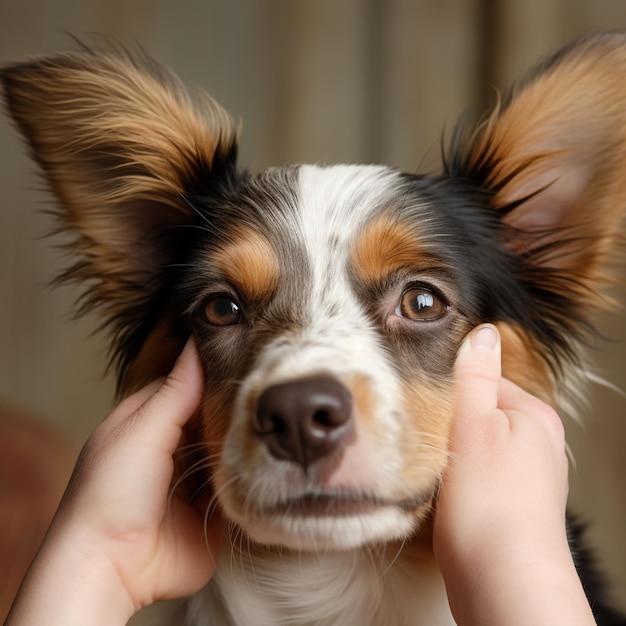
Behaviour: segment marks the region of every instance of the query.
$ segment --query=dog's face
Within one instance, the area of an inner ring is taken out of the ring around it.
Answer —
[[[591,312],[601,304],[595,290],[606,280],[626,206],[626,80],[626,41],[618,34],[580,41],[541,67],[509,102],[466,138],[459,132],[441,176],[421,177],[374,166],[290,167],[250,175],[236,171],[236,137],[226,116],[210,101],[196,107],[176,80],[145,59],[86,50],[5,67],[0,72],[7,104],[62,205],[60,226],[76,234],[73,250],[80,259],[65,276],[88,284],[83,308],[100,308],[112,332],[122,388],[127,392],[168,371],[190,333],[195,336],[206,372],[206,399],[192,429],[197,453],[187,470],[201,471],[227,515],[255,540],[303,549],[341,548],[408,537],[429,513],[448,458],[448,437],[454,413],[453,361],[463,337],[476,323],[498,323],[502,335],[505,376],[555,404],[559,387],[566,384]]]
[[[469,301],[477,279],[454,255],[464,248],[465,233],[444,213],[450,200],[428,180],[407,177],[381,167],[327,167],[303,166],[239,180],[207,234],[196,243],[182,298],[190,303],[191,323],[207,372],[207,397],[204,410],[204,436],[211,459],[214,488],[227,513],[256,540],[302,548],[347,547],[369,541],[406,536],[428,511],[447,459],[447,441],[452,409],[452,369],[457,346],[478,313]]]

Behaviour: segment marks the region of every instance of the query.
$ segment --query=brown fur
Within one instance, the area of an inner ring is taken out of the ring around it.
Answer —
[[[233,242],[213,252],[208,260],[211,266],[218,270],[224,278],[239,289],[248,299],[263,302],[271,296],[276,288],[281,274],[278,260],[270,243],[260,234],[250,229],[244,229],[235,237],[231,237]]]
[[[622,78],[626,69],[625,35],[616,33],[590,37],[561,52],[542,66],[514,92],[507,103],[498,107],[472,137],[466,153],[464,166],[470,174],[485,172],[484,183],[494,191],[493,207],[501,210],[520,203],[504,220],[518,232],[509,243],[517,253],[531,253],[541,265],[567,270],[580,281],[580,287],[570,283],[569,288],[583,290],[607,279],[605,271],[614,253],[624,215],[623,202],[626,195],[626,178],[624,165],[626,161],[626,83]],[[556,241],[560,242],[557,248],[550,246]]]
[[[352,266],[360,281],[366,284],[378,284],[391,274],[402,269],[418,267],[430,267],[430,256],[419,240],[419,233],[413,224],[400,223],[389,214],[383,214],[368,225],[364,231],[357,239],[352,255]]]

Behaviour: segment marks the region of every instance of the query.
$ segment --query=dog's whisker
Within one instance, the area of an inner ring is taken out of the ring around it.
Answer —
[[[214,225],[207,216],[204,212],[194,205],[186,195],[181,193],[180,196],[186,204],[213,232],[214,230]]]
[[[380,573],[380,578],[384,578],[387,574],[393,567],[400,557],[403,550],[406,544],[406,540],[407,539],[403,538],[394,555],[385,569]]]
[[[201,442],[189,443],[181,446],[176,449],[174,453],[175,458],[184,458],[200,450],[204,451],[209,449],[209,444],[203,441]]]
[[[171,226],[169,230],[177,230],[186,229],[197,230],[203,232],[211,234],[215,233],[211,229],[204,225],[194,224],[178,224]]]
[[[210,465],[203,461],[199,461],[188,469],[179,477],[173,483],[169,490],[167,503],[169,508],[174,497],[176,497],[176,492],[190,476],[196,473],[204,472],[206,470],[210,469]],[[197,489],[191,496],[187,497],[187,501],[191,502],[201,493],[201,489]]]

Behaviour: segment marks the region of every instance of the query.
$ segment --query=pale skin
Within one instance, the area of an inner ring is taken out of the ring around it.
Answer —
[[[202,370],[194,343],[189,342],[167,380],[153,383],[121,403],[88,440],[47,537],[26,576],[5,626],[124,625],[137,610],[158,600],[187,596],[201,589],[213,575],[223,524],[218,514],[211,517],[205,534],[204,512],[169,496],[174,468],[172,456],[179,443],[183,426],[200,404],[203,390]],[[567,491],[567,466],[561,422],[551,409],[500,376],[500,344],[496,329],[488,325],[472,332],[460,351],[456,368],[459,401],[452,443],[452,460],[443,485],[436,512],[434,547],[458,626],[536,626],[560,624],[583,626],[595,625],[567,548],[564,520]]]
[[[554,410],[501,376],[500,341],[495,327],[485,326],[472,332],[461,348],[456,362],[457,406],[451,446],[452,459],[439,496],[434,527],[435,555],[444,578],[453,615],[460,626],[540,626],[547,625],[589,626],[595,623],[569,551],[565,527],[565,513],[568,488],[568,468],[562,422]]]

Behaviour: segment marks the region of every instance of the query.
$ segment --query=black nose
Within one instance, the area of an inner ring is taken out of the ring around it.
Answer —
[[[271,386],[264,390],[258,399],[254,421],[254,428],[258,437],[263,440],[268,450],[275,458],[292,461],[302,466],[306,470],[312,462],[330,454],[345,442],[353,430],[352,409],[352,397],[349,391],[339,382],[332,377],[319,377],[300,379]]]

